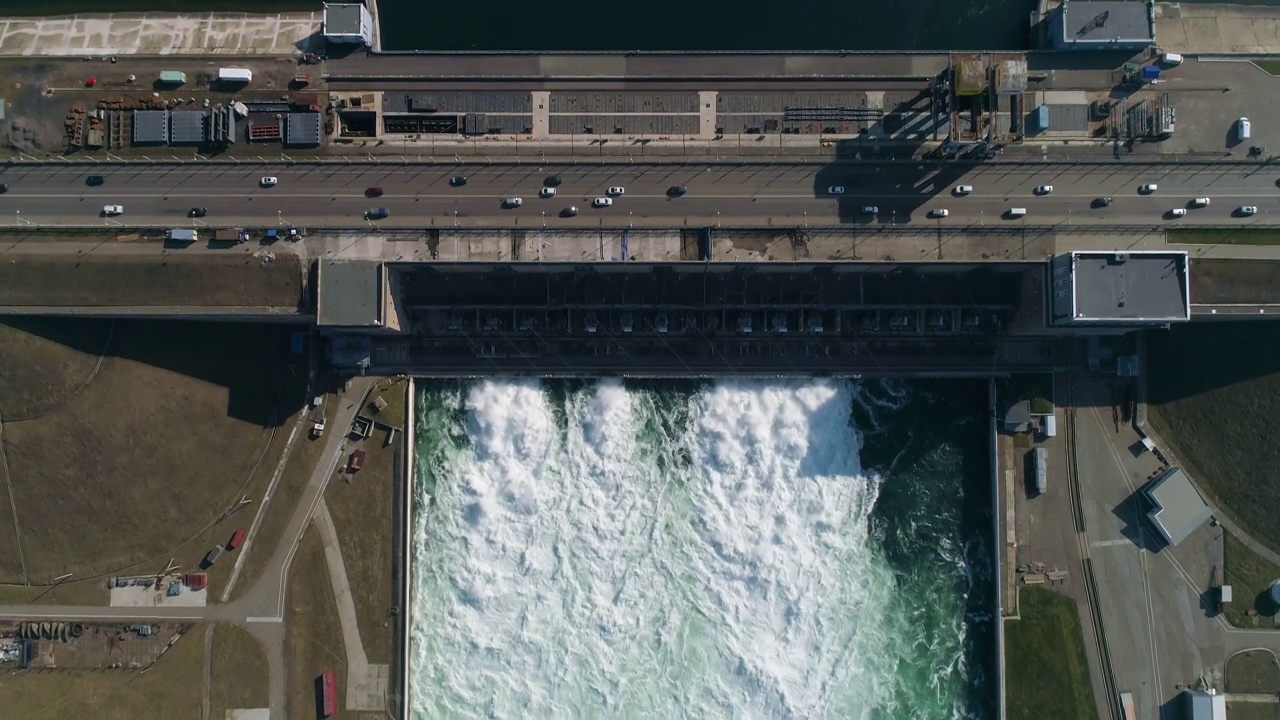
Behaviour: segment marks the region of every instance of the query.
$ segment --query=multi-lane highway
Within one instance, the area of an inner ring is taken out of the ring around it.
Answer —
[[[1280,171],[1261,165],[1142,165],[994,164],[978,166],[931,163],[797,165],[657,164],[653,165],[293,165],[223,164],[11,167],[0,174],[9,189],[0,198],[0,225],[234,226],[239,225],[350,226],[368,224],[403,227],[496,226],[594,227],[598,226],[769,225],[909,224],[914,226],[1015,224],[1256,225],[1280,220]],[[594,209],[590,201],[612,185],[626,188],[610,208]],[[560,179],[555,198],[539,198],[538,192],[550,175]],[[386,208],[390,217],[370,222],[363,214],[373,208]],[[101,217],[106,203],[124,206],[121,217]],[[194,221],[187,214],[193,206],[208,207],[208,216]],[[960,198],[951,192],[959,183],[974,186],[972,194]],[[257,181],[265,175],[280,178],[277,187],[263,188]],[[522,197],[520,208],[503,208],[503,198]],[[1243,218],[1237,208],[1256,205],[1259,214]],[[1032,191],[1039,185],[1053,185],[1051,194],[1038,196]],[[448,181],[455,175],[466,176],[467,184],[454,188]],[[1026,217],[1011,220],[1008,210],[1025,207]],[[667,195],[673,185],[688,189],[682,198]],[[1140,185],[1155,182],[1157,191],[1142,195]],[[98,187],[85,182],[91,174],[105,177]],[[1212,200],[1208,207],[1193,207],[1198,196]],[[930,218],[930,211],[948,209],[946,218]],[[367,189],[382,188],[381,197],[367,197]],[[1100,197],[1113,198],[1107,207],[1095,206]],[[1188,208],[1186,216],[1172,217],[1174,208]],[[569,206],[577,209],[576,217],[562,217]]]

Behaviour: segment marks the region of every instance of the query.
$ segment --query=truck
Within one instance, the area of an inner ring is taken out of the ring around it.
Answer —
[[[213,565],[223,552],[223,546],[219,545],[214,547],[208,552],[203,561],[203,566],[206,567]]]
[[[1120,694],[1120,704],[1124,720],[1137,720],[1136,708],[1133,697],[1131,693],[1126,692]]]
[[[310,435],[314,439],[322,437],[326,427],[326,420],[322,406],[316,406],[309,412],[309,418],[312,423]]]
[[[182,242],[187,242],[189,243],[198,241],[198,234],[196,229],[191,229],[175,228],[169,230],[168,237],[169,241]]]
[[[337,710],[336,679],[334,670],[327,670],[317,679],[321,687],[320,698],[319,716],[323,718],[327,718],[333,715]]]
[[[1047,490],[1047,450],[1042,447],[1034,448],[1033,454],[1035,481],[1035,488],[1038,495],[1043,495]]]
[[[235,83],[246,84],[252,81],[253,74],[251,70],[244,68],[237,68],[229,67],[218,69],[218,80],[224,83]]]
[[[238,229],[220,229],[215,231],[213,239],[218,242],[241,243],[248,241],[248,232]]]

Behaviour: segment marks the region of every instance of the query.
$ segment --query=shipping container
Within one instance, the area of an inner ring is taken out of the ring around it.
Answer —
[[[1052,438],[1056,436],[1056,415],[1052,414],[1043,416],[1042,425],[1043,434],[1045,438]]]
[[[244,68],[219,68],[218,75],[218,79],[223,82],[230,83],[248,83],[252,81],[252,71]]]
[[[196,229],[184,229],[177,228],[169,230],[169,240],[178,241],[195,242],[198,238]]]
[[[240,545],[244,538],[246,533],[245,529],[241,528],[237,529],[226,545],[227,550],[234,550]]]
[[[1035,479],[1037,494],[1043,495],[1047,490],[1047,449],[1040,447],[1033,450]]]
[[[186,73],[178,71],[162,71],[159,76],[160,83],[170,85],[181,85],[187,82]]]
[[[319,710],[320,717],[327,718],[335,714],[337,709],[336,682],[335,672],[331,669],[323,673],[319,680],[321,687],[321,706]]]

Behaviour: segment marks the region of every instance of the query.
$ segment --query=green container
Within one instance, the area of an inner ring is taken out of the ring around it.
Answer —
[[[184,72],[176,71],[162,71],[159,78],[160,82],[167,84],[180,85],[186,83],[186,75]]]

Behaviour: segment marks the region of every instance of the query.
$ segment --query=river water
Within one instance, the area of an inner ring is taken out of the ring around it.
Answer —
[[[989,486],[982,435],[983,397],[974,387],[812,380],[643,383],[510,380],[423,384],[417,398],[411,693],[413,718],[805,718],[945,720],[993,717]]]

